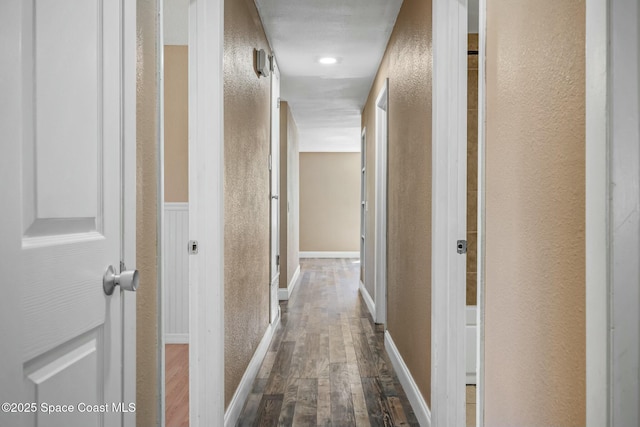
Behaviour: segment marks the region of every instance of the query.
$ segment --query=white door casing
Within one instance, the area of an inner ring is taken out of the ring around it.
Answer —
[[[109,297],[103,291],[103,275],[110,264],[119,272],[122,263],[135,268],[135,3],[123,1],[115,2],[67,0],[57,2],[6,0],[0,5],[1,51],[0,108],[1,171],[0,194],[5,205],[0,230],[0,250],[3,276],[2,329],[4,342],[0,367],[1,401],[33,404],[27,413],[0,412],[0,425],[116,426],[134,425],[135,365],[135,294],[116,291]],[[67,412],[45,413],[49,405],[66,405]],[[95,411],[87,411],[88,405],[102,405]]]
[[[375,173],[375,188],[376,192],[375,209],[375,281],[374,301],[375,305],[375,323],[386,324],[387,272],[387,189],[388,149],[388,95],[389,79],[385,79],[385,84],[376,98],[375,113],[376,164]]]
[[[279,150],[280,142],[280,74],[275,57],[276,56],[272,56],[271,89],[271,137],[270,162],[269,166],[270,170],[270,322],[274,322],[277,318],[279,306],[278,293],[280,271],[279,270],[279,244],[280,218],[279,187],[280,183],[279,176],[280,172],[279,163],[280,154]]]
[[[366,193],[366,129],[363,129],[361,136],[361,202],[360,211],[361,215],[360,222],[361,235],[360,242],[360,260],[361,282],[365,283],[366,269],[365,263],[366,247],[366,214],[367,210]]]
[[[456,241],[466,239],[467,102],[467,49],[468,13],[466,0],[433,0],[433,93],[432,118],[433,128],[432,151],[432,295],[431,303],[432,311],[431,403],[432,423],[434,427],[456,427],[465,425],[465,365],[466,255],[456,253]]]
[[[189,257],[189,421],[191,427],[223,425],[225,405],[224,392],[224,186],[223,54],[224,34],[224,0],[191,0],[189,4],[188,80],[189,96],[189,239],[198,241],[198,253]]]

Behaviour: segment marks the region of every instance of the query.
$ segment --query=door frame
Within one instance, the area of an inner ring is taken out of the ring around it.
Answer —
[[[375,315],[375,322],[386,326],[387,272],[387,228],[388,164],[388,135],[389,79],[387,78],[376,99],[375,106],[375,129],[376,151],[375,186],[376,193],[375,210],[375,222],[376,226],[375,239],[375,289],[374,293]]]
[[[360,282],[364,284],[366,276],[366,211],[367,207],[366,198],[366,192],[367,188],[366,183],[366,127],[363,127],[361,134],[361,191],[361,198],[360,211],[361,215],[360,228],[360,265],[361,275]]]
[[[198,254],[190,256],[189,265],[190,276],[189,317],[189,403],[190,423],[191,427],[223,425],[225,409],[224,392],[224,164],[223,71],[224,15],[224,0],[191,0],[189,4],[189,234],[189,239],[199,241]]]
[[[478,71],[478,197],[477,204],[478,210],[477,219],[477,307],[476,366],[477,377],[476,386],[476,426],[484,427],[484,391],[485,385],[484,356],[485,294],[485,267],[486,253],[485,249],[486,235],[486,173],[486,45],[486,6],[487,0],[479,0]]]
[[[466,222],[467,74],[467,60],[468,6],[466,0],[433,0],[433,91],[432,122],[433,129],[432,150],[432,292],[431,303],[432,315],[431,356],[432,426],[465,426],[465,396],[466,374],[465,366],[466,254],[461,255],[456,252],[456,240],[466,240]]]
[[[638,286],[628,286],[640,280],[638,261],[640,242],[640,218],[637,207],[640,202],[640,194],[637,183],[640,176],[640,159],[637,141],[640,131],[638,123],[640,63],[637,38],[640,30],[640,8],[635,1],[586,0],[586,253],[586,389],[587,427],[605,426],[614,427],[639,424],[640,416],[637,406],[638,397],[639,352],[640,302]],[[632,40],[636,40],[636,59],[632,55]]]
[[[130,30],[124,34],[122,41],[124,48],[122,72],[123,85],[120,89],[122,93],[122,168],[122,226],[123,230],[121,259],[129,269],[137,268],[136,241],[137,213],[137,153],[136,134],[137,130],[136,79],[137,60],[136,55],[137,29],[137,10],[134,2],[123,2],[122,20],[124,28]],[[136,292],[121,292],[122,300],[122,323],[123,361],[122,372],[123,402],[136,402],[136,386],[137,372],[136,368],[137,340],[136,334],[137,326]],[[122,413],[123,427],[136,427],[136,417],[134,413]],[[128,90],[132,85],[134,89]]]
[[[281,192],[280,185],[280,134],[282,130],[280,126],[280,98],[281,76],[275,55],[270,55],[270,123],[269,180],[269,229],[270,233],[269,246],[269,318],[271,326],[280,320],[280,312],[278,292],[281,272],[280,267],[280,244],[281,216],[279,196]],[[278,137],[274,138],[274,127],[278,127]],[[275,220],[273,213],[275,203],[277,214]],[[276,94],[274,82],[277,78],[278,83]],[[276,182],[276,192],[274,195],[274,178]],[[276,230],[275,235],[273,231],[275,225]],[[275,264],[275,274],[273,269]],[[273,253],[274,248],[276,253]]]

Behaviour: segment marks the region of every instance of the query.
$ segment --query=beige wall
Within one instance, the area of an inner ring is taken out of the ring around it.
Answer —
[[[137,344],[136,367],[137,374],[136,387],[136,418],[138,426],[155,426],[158,422],[159,405],[158,384],[158,329],[157,292],[158,288],[157,227],[158,180],[157,169],[158,137],[157,132],[158,122],[157,117],[158,95],[159,91],[157,77],[158,62],[157,41],[157,2],[153,0],[137,0],[137,130],[137,171],[136,224],[136,267],[140,273],[140,285],[137,291]]]
[[[487,60],[486,207],[485,424],[492,426],[585,426],[585,3],[578,0],[544,0],[536,1],[490,0],[487,5]]]
[[[467,238],[468,244],[466,273],[466,304],[474,306],[477,302],[477,212],[478,206],[477,202],[478,164],[478,54],[468,54],[468,100],[467,105],[468,109],[467,118]],[[478,51],[478,34],[468,34],[468,50]]]
[[[300,156],[300,251],[359,251],[360,217],[360,153],[302,152]]]
[[[363,113],[362,123],[367,133],[367,171],[373,171],[375,162],[375,100],[387,77],[390,81],[389,91],[388,218],[388,291],[387,311],[388,329],[427,403],[430,404],[431,322],[431,128],[432,45],[432,9],[430,0],[405,0],[403,4]],[[369,211],[367,236],[370,246],[373,242],[372,223],[374,174],[370,173],[367,179]]]
[[[225,401],[228,405],[268,325],[269,293],[269,181],[268,161],[270,138],[270,79],[257,76],[254,70],[254,49],[264,49],[270,51],[254,2],[250,0],[225,0],[224,55],[224,88],[225,178],[224,182],[225,250]]]
[[[280,279],[279,288],[286,288],[291,281],[295,272],[299,265],[299,144],[297,127],[287,102],[283,100],[280,105],[280,217]]]
[[[164,185],[164,194],[165,202],[188,202],[188,46],[180,45],[165,45],[164,50],[164,164],[165,168]]]

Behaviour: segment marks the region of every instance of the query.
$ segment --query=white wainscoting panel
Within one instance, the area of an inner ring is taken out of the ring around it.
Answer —
[[[165,221],[164,230],[164,277],[162,282],[164,286],[164,322],[165,342],[170,343],[188,343],[189,321],[189,262],[187,248],[188,243],[189,219],[188,203],[165,203],[164,208]]]

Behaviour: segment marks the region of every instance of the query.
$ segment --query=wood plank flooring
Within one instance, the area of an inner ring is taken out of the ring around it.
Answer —
[[[415,426],[419,425],[385,351],[382,329],[374,324],[358,291],[359,277],[359,263],[352,259],[309,260],[301,261],[301,280],[289,301],[281,304],[282,320],[267,353],[238,422],[238,426]]]
[[[311,426],[382,426],[401,425],[418,426],[417,421],[384,349],[382,330],[373,323],[367,309],[357,291],[359,265],[352,260],[303,260],[302,265],[302,279],[289,302],[281,304],[282,324],[276,333],[261,367],[238,423],[241,426],[274,426],[278,425]],[[165,346],[166,368],[166,427],[189,427],[188,344],[170,344]],[[467,426],[475,426],[476,386],[467,386]]]
[[[165,425],[168,427],[189,427],[189,365],[188,344],[166,344],[165,349]]]

